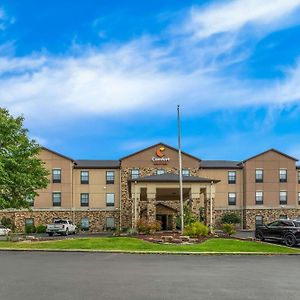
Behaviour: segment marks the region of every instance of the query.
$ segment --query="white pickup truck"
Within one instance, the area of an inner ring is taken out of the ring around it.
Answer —
[[[71,221],[63,219],[57,219],[59,220],[55,220],[53,224],[51,224],[47,225],[46,233],[50,236],[53,236],[55,232],[56,233],[62,235],[66,235],[66,236],[70,234],[75,234],[76,232],[76,225],[73,225],[73,223]]]

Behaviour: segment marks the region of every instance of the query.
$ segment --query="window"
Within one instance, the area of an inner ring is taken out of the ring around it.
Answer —
[[[262,205],[263,203],[263,192],[261,191],[256,191],[255,197],[255,201],[256,205]]]
[[[182,175],[185,176],[190,176],[190,170],[188,169],[182,169]]]
[[[106,206],[113,206],[115,205],[114,201],[115,203],[115,194],[113,193],[107,193],[106,196]]]
[[[259,215],[256,215],[255,218],[255,226],[257,227],[258,226],[262,226],[263,224],[263,216]]]
[[[107,217],[106,220],[106,228],[109,229],[114,229],[115,227],[115,219],[112,217]]]
[[[263,181],[263,169],[259,168],[255,170],[255,182],[258,183],[262,183]]]
[[[53,192],[52,194],[52,198],[53,206],[61,206],[61,192]]]
[[[229,192],[228,195],[228,205],[236,205],[236,193],[234,192]]]
[[[165,170],[163,169],[157,169],[156,172],[157,175],[160,175],[165,174]]]
[[[52,182],[55,183],[61,183],[61,169],[55,168],[56,169],[52,169]]]
[[[286,205],[287,203],[287,191],[280,191],[280,196],[279,194],[280,201],[280,205]]]
[[[81,193],[80,199],[81,201],[81,206],[84,207],[88,207],[89,205],[89,194],[87,193]]]
[[[81,184],[89,184],[89,171],[81,171]]]
[[[86,217],[85,217],[81,219],[81,226],[82,230],[86,231],[89,230],[89,219]]]
[[[280,169],[279,172],[279,181],[282,182],[287,182],[287,169]]]
[[[134,179],[138,178],[139,176],[139,169],[137,168],[133,169],[131,171],[131,178]]]
[[[114,182],[115,172],[113,171],[106,171],[106,184],[114,184]]]
[[[32,218],[26,218],[25,221],[25,226],[33,226],[34,224],[34,219]]]
[[[236,171],[228,171],[228,184],[236,184]]]
[[[280,214],[279,219],[283,220],[281,219],[288,219],[287,215],[281,215]]]
[[[34,197],[31,195],[30,195],[26,197],[26,200],[29,206],[32,207],[34,206]]]
[[[298,171],[298,182],[300,185],[300,171]]]
[[[300,206],[300,192],[298,192],[298,203]]]

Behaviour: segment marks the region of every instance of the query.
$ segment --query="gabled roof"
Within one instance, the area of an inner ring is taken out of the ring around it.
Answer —
[[[120,167],[120,161],[118,160],[76,160],[75,163],[76,163],[75,168],[95,169],[103,168],[108,169],[116,169]]]
[[[218,160],[202,160],[200,164],[200,168],[211,169],[239,169],[242,167],[238,164],[241,162],[237,161]]]
[[[159,207],[163,207],[170,210],[174,212],[177,212],[178,210],[166,205],[161,203],[158,203],[154,206]],[[147,206],[146,208],[142,209],[141,212],[145,212],[147,210]]]
[[[148,147],[140,150],[131,154],[121,158],[120,160],[124,160],[125,159],[133,156],[147,150],[152,148],[155,147],[159,147],[157,146],[162,145],[173,150],[177,152],[178,150],[178,149],[171,146],[167,144],[161,142],[156,144],[155,144]],[[185,155],[190,157],[199,161],[201,161],[201,159],[199,159],[199,158],[185,152],[181,151],[181,153]]]
[[[249,158],[240,162],[240,164],[244,163],[248,161],[264,154],[272,151],[284,156],[295,161],[298,161],[298,159],[288,155],[273,148],[269,149],[263,152]]]
[[[61,154],[55,151],[45,147],[41,147],[42,149],[50,152],[54,154],[64,158],[73,162],[74,162],[74,159],[71,158]]]
[[[164,174],[147,176],[143,177],[139,177],[134,179],[131,179],[128,181],[135,182],[179,182],[179,175],[177,174],[170,173],[166,173]],[[211,179],[202,177],[194,176],[183,176],[183,182],[196,182],[209,183],[211,182],[216,183],[220,181],[220,180]]]

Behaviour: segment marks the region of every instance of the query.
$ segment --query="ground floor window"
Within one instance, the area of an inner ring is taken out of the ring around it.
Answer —
[[[25,221],[25,226],[33,226],[34,224],[34,219],[32,218],[26,218]]]
[[[106,220],[106,228],[109,229],[114,229],[115,227],[115,218],[111,217],[107,217]]]
[[[255,218],[255,225],[256,227],[259,226],[263,225],[263,216],[260,215],[256,215]]]
[[[81,226],[82,230],[87,230],[85,231],[89,230],[89,219],[86,217],[85,217],[81,219]]]
[[[287,215],[281,215],[280,214],[279,219],[288,219]]]

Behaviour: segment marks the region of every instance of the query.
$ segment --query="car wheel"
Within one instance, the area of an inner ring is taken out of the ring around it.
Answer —
[[[66,228],[65,236],[68,236],[69,232],[68,228],[67,230]]]
[[[284,241],[285,245],[291,247],[295,246],[296,244],[296,239],[294,235],[290,234],[289,234],[285,236]]]
[[[259,231],[259,233],[258,231],[256,235],[257,239],[259,239],[260,241],[264,241],[265,239],[263,233]]]
[[[53,232],[47,234],[50,236],[53,236]]]

